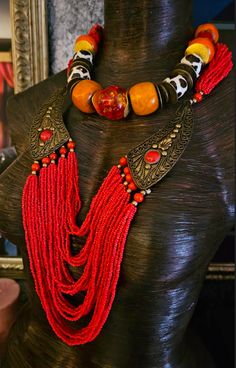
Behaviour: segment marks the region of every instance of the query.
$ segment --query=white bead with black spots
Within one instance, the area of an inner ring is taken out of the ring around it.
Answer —
[[[183,59],[182,57],[181,63],[184,64],[191,66],[194,69],[197,79],[200,75],[201,71],[204,64],[202,59],[201,58],[201,57],[196,54],[189,54],[191,55],[186,55]]]
[[[73,57],[73,61],[77,60],[78,59],[83,59],[88,60],[92,65],[93,63],[93,55],[90,51],[86,50],[81,50],[77,52],[76,52]]]
[[[178,99],[180,98],[187,92],[188,88],[188,84],[186,79],[181,75],[178,75],[172,78],[167,77],[164,81],[172,85],[174,88],[176,92]]]
[[[71,80],[76,79],[91,79],[91,77],[89,71],[85,67],[79,66],[75,66],[77,67],[72,68],[69,76],[67,82],[69,83]]]

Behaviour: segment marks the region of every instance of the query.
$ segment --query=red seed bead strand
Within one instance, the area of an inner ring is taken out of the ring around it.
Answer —
[[[92,332],[90,333],[92,338],[94,333],[98,333],[98,332],[102,326],[100,323],[100,325],[96,330],[93,326]],[[132,218],[135,210],[131,207],[130,209],[130,213],[129,216],[131,220]],[[52,315],[50,314],[50,310],[48,310],[48,317],[52,322]],[[103,309],[101,312],[101,315],[103,315],[103,320],[106,317],[107,313],[103,313]],[[105,289],[113,290],[113,296],[115,295],[114,288],[108,288],[108,287]],[[45,307],[46,299],[46,295],[45,293],[43,298],[44,300],[44,305]],[[115,201],[117,203],[119,203],[118,198],[116,198]],[[125,231],[126,237],[127,235],[127,231]],[[122,215],[122,220],[124,217],[122,213]],[[118,275],[120,274],[116,272],[117,276]],[[75,343],[70,344],[72,345],[75,344]],[[125,223],[126,227],[127,227],[127,222],[126,225]],[[113,262],[109,263],[112,264],[113,264]],[[110,304],[111,306],[111,301]],[[123,191],[123,188],[122,189]],[[124,191],[123,192],[124,194]],[[110,219],[110,216],[109,217]],[[76,343],[77,344],[77,341]]]
[[[216,46],[216,51],[215,56],[207,68],[206,67],[201,76],[198,80],[195,87],[195,91],[198,92],[205,94],[203,95],[208,95],[229,73],[232,69],[233,65],[232,58],[232,53],[225,44],[217,43]]]
[[[66,254],[63,249],[66,241],[70,253],[70,242],[67,242],[69,235],[64,229],[67,222],[65,201],[69,199],[68,192],[74,195],[75,183],[68,184],[68,180],[75,168],[76,158],[74,152],[69,152],[68,158],[63,157],[59,158],[58,165],[51,165],[47,168],[43,168],[40,176],[41,196],[39,203],[43,202],[41,209],[41,218],[55,215],[64,208],[64,213],[57,217],[53,225],[49,220],[44,226],[42,234],[38,231],[40,239],[38,243],[43,244],[43,258],[37,258],[40,265],[40,271],[34,272],[35,281],[37,285],[37,290],[49,321],[56,334],[70,345],[78,345],[93,340],[101,330],[107,318],[113,302],[120,269],[120,264],[122,260],[124,247],[130,224],[136,212],[136,207],[129,203],[131,197],[124,189],[120,175],[120,171],[117,167],[113,167],[104,182],[91,204],[90,210],[82,226],[86,228],[81,231],[87,233],[89,243],[96,248],[91,251],[87,247],[87,257],[86,276],[81,280],[74,281],[65,270]],[[78,292],[78,281],[83,289],[87,286],[87,297],[82,306],[75,308],[66,301],[59,286],[58,282],[63,282],[65,287],[69,287],[68,282],[72,284],[69,291],[71,296]],[[76,332],[67,325],[66,320],[77,320],[79,315],[84,315],[95,306],[96,312],[85,330]],[[56,238],[58,240],[54,246],[55,252],[49,252],[48,244],[54,243]],[[51,188],[54,193],[50,200],[45,187]],[[47,268],[51,268],[47,276],[43,274]],[[99,202],[103,204],[102,209],[97,206]],[[99,287],[95,287],[95,279],[97,279]],[[97,271],[93,275],[91,278],[91,270]],[[34,223],[32,219],[32,231],[34,231]],[[91,215],[92,211],[94,221],[91,222]],[[53,234],[49,237],[49,228]],[[98,265],[103,265],[100,272]],[[99,250],[103,244],[104,251]],[[37,241],[34,246],[37,250]],[[57,183],[55,188],[55,178]],[[108,227],[109,231],[105,231]],[[47,288],[45,281],[47,280]]]

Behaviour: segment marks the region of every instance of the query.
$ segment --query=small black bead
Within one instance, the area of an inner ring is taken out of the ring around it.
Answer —
[[[77,59],[76,60],[72,62],[70,69],[74,67],[79,66],[84,67],[89,70],[90,73],[92,73],[93,69],[93,65],[88,60],[79,58]]]
[[[67,90],[71,95],[73,90],[73,89],[77,83],[85,79],[79,78],[74,78],[76,79],[72,79],[67,85]]]
[[[190,66],[190,65],[179,63],[179,65],[178,63],[174,69],[175,70],[181,70],[187,72],[191,77],[193,81],[193,83],[195,83],[197,78],[197,76],[196,72],[193,67]]]
[[[163,84],[162,83],[158,84],[158,86],[156,86],[158,92],[159,91],[161,97],[162,103],[162,105],[166,105],[169,101],[169,94],[167,90]]]
[[[169,83],[165,81],[164,81],[158,86],[163,86],[167,91],[168,92],[169,100],[172,104],[176,104],[178,100],[177,92],[176,91],[174,87],[175,86],[173,86]]]

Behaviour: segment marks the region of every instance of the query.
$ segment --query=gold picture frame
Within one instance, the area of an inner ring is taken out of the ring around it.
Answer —
[[[48,77],[48,43],[47,20],[47,13],[46,0],[10,0],[10,11],[12,35],[12,54],[14,77],[14,92],[18,93],[38,83]]]
[[[12,61],[13,65],[14,79],[14,93],[19,93],[47,78],[48,76],[48,38],[47,15],[47,11],[46,0],[9,0],[10,4],[10,15],[12,35],[11,43],[12,47],[12,51],[2,55],[5,57],[4,61]],[[24,279],[24,270],[22,258],[18,257],[0,256],[0,277],[8,277],[16,279]]]

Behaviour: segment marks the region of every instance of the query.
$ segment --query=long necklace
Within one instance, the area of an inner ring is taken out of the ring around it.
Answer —
[[[80,345],[94,340],[102,329],[107,319],[114,300],[126,241],[131,223],[137,211],[138,205],[152,192],[150,188],[165,176],[177,162],[190,140],[193,127],[193,121],[191,105],[202,100],[202,96],[208,94],[230,71],[232,67],[231,53],[225,45],[217,44],[214,50],[214,57],[202,74],[195,87],[196,92],[193,99],[184,102],[178,109],[172,121],[162,130],[154,134],[142,143],[129,151],[128,155],[120,158],[120,162],[111,168],[91,203],[90,208],[84,221],[80,227],[76,224],[76,218],[81,208],[81,200],[79,190],[78,164],[75,152],[75,145],[64,124],[62,116],[62,107],[65,95],[65,89],[56,92],[40,109],[34,120],[30,132],[30,149],[34,161],[31,173],[28,177],[23,191],[22,206],[23,222],[31,272],[33,276],[36,290],[51,327],[60,339],[69,345]],[[80,55],[90,55],[92,48],[96,49],[96,43],[99,39],[98,27],[94,27],[90,33],[89,38],[84,36],[77,41]],[[69,69],[69,88],[72,92],[82,81],[75,76],[73,62],[80,63],[84,60],[74,60]],[[71,236],[87,238],[85,244],[80,251],[74,254],[71,248]],[[92,109],[91,100],[91,91],[85,95],[84,104]],[[215,29],[211,27],[208,33],[204,27],[201,36],[215,35]],[[81,270],[81,276],[76,280],[71,272],[74,268]],[[122,102],[120,112],[112,108],[112,114],[116,111],[115,115],[124,114],[125,109]],[[167,89],[168,100],[173,94],[173,89]],[[91,47],[91,36],[95,39]],[[78,296],[82,300],[75,302]],[[194,52],[199,49],[194,46]],[[205,49],[200,46],[200,52]],[[178,95],[178,86],[175,91]]]

